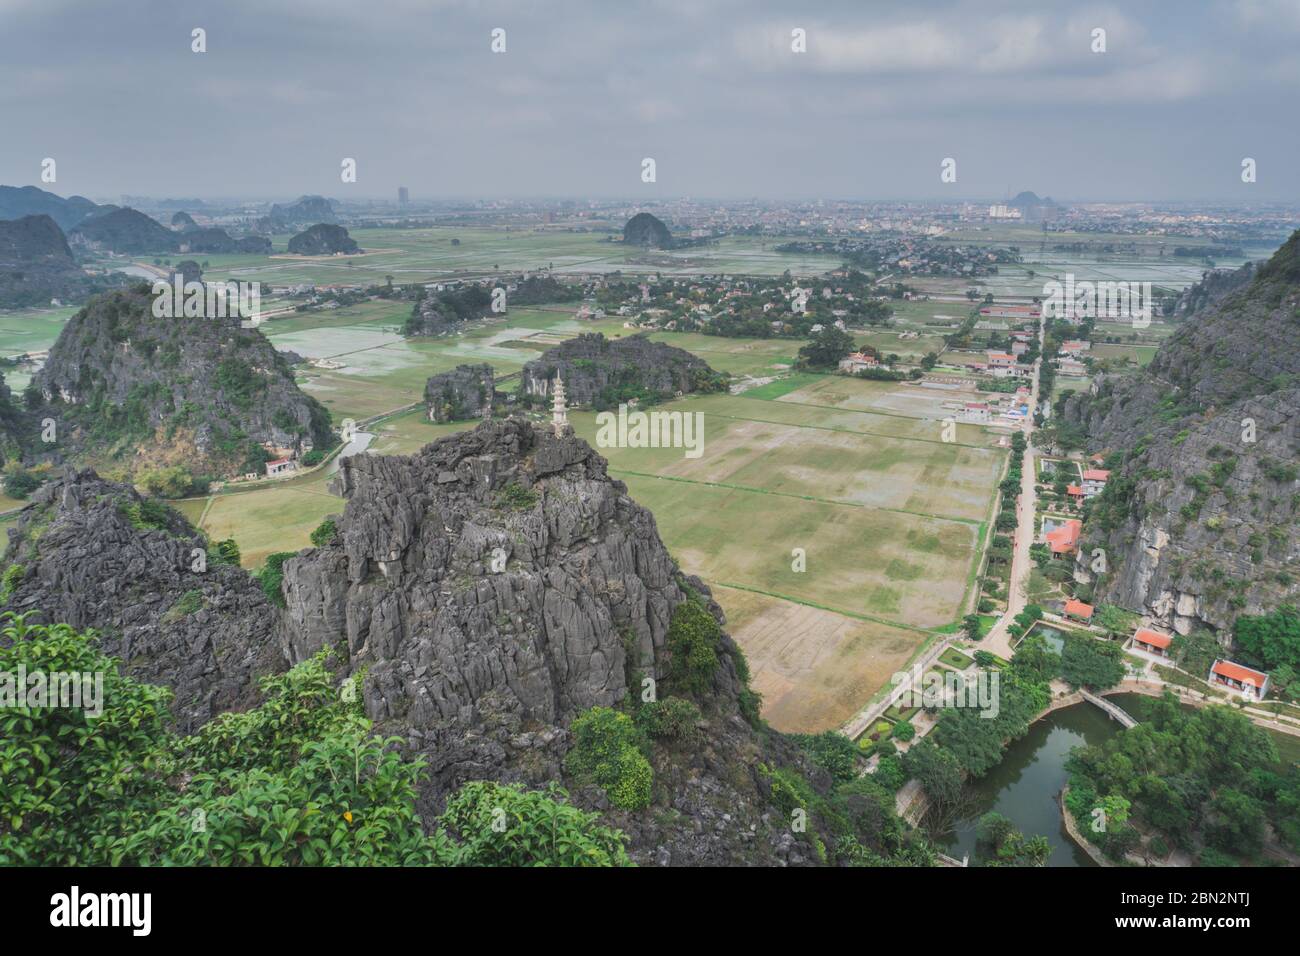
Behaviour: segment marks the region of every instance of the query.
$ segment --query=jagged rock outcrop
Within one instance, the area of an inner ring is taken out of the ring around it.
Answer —
[[[89,471],[61,476],[37,492],[7,550],[3,608],[101,630],[104,648],[139,679],[172,687],[180,727],[191,731],[221,711],[255,704],[257,677],[279,671],[329,645],[339,653],[342,672],[364,676],[362,698],[378,732],[402,737],[406,754],[423,756],[431,773],[420,794],[420,812],[430,821],[448,793],[469,779],[567,785],[578,805],[598,811],[629,836],[632,856],[645,865],[801,864],[818,862],[813,840],[797,835],[774,795],[772,771],[792,768],[823,796],[831,783],[788,737],[753,725],[742,654],[718,626],[703,688],[683,684],[674,665],[673,614],[689,600],[706,619],[726,623],[702,582],[682,576],[658,536],[653,519],[606,470],[606,462],[583,441],[516,419],[485,423],[405,457],[353,456],[342,461],[336,483],[347,501],[333,541],[285,561],[282,593],[288,610],[275,608],[246,571],[212,562],[195,569],[206,542],[177,514]],[[689,696],[700,710],[690,737],[646,743],[654,780],[650,807],[634,811],[613,809],[604,791],[566,773],[571,721],[592,706],[638,706],[648,678],[659,696]]]
[[[5,557],[7,592],[0,608],[18,612],[39,611],[42,622],[66,622],[78,628],[94,627],[107,654],[122,659],[124,670],[142,681],[168,686],[176,693],[172,708],[182,732],[190,732],[222,711],[245,709],[257,700],[256,677],[285,669],[285,645],[280,613],[269,601],[258,584],[242,569],[209,561],[204,538],[177,512],[154,503],[147,503],[129,486],[102,480],[91,470],[56,478],[37,491],[11,534]]]
[[[171,218],[170,224],[173,228],[183,232],[187,231],[196,230],[200,228],[192,217],[186,211],[177,211]]]
[[[179,249],[180,237],[174,232],[143,213],[128,207],[116,207],[108,211],[98,212],[83,220],[70,231],[69,240],[97,250],[132,255],[151,253],[174,252]]]
[[[673,244],[672,236],[667,226],[653,214],[642,212],[631,217],[624,226],[623,240],[626,244],[658,249],[670,249]]]
[[[525,400],[549,397],[557,375],[563,378],[568,401],[572,404],[605,407],[623,400],[651,395],[666,399],[680,393],[717,391],[725,388],[726,376],[713,370],[707,363],[690,352],[637,335],[611,340],[598,333],[586,333],[546,351],[541,358],[527,363],[522,370],[520,391]]]
[[[34,382],[48,405],[40,412],[58,422],[58,448],[74,460],[89,458],[131,471],[171,464],[187,466],[195,475],[229,476],[259,469],[266,456],[305,451],[330,441],[329,412],[298,388],[289,365],[258,329],[240,327],[239,317],[154,318],[154,298],[146,285],[96,297],[66,324]]]
[[[349,235],[346,229],[340,226],[327,223],[317,223],[303,232],[296,235],[289,240],[288,251],[293,254],[314,256],[340,254],[355,254],[361,251],[360,247]]]
[[[1300,470],[1300,354],[1293,346],[1300,329],[1300,236],[1298,232],[1250,280],[1193,315],[1161,348],[1149,368],[1132,377],[1105,376],[1095,381],[1090,395],[1072,395],[1058,406],[1065,421],[1086,428],[1091,451],[1125,452],[1124,464],[1113,474],[1104,494],[1091,506],[1076,576],[1090,582],[1087,557],[1097,546],[1106,549],[1110,572],[1096,581],[1096,599],[1142,611],[1183,634],[1204,623],[1224,632],[1238,615],[1263,613],[1300,597]]]
[[[439,423],[481,418],[493,405],[495,396],[493,368],[488,364],[470,365],[458,365],[454,370],[434,375],[427,380],[423,395],[430,420]]]
[[[464,286],[426,294],[416,301],[403,328],[403,334],[409,336],[430,336],[441,335],[460,330],[468,323],[483,318],[491,313],[492,296],[491,289],[486,285],[471,284]]]
[[[102,208],[90,200],[80,196],[61,197],[53,193],[31,186],[22,187],[0,186],[0,220],[11,220],[36,215],[48,215],[65,231],[76,225],[93,213]]]
[[[1164,314],[1175,319],[1184,319],[1219,301],[1229,294],[1247,285],[1254,278],[1256,263],[1249,262],[1234,270],[1222,269],[1203,272],[1201,279],[1177,295],[1165,306]]]
[[[34,215],[15,220],[0,220],[0,308],[17,308],[49,305],[52,298],[69,301],[83,298],[98,284],[77,265],[62,230],[49,215]]]
[[[668,633],[674,610],[696,589],[721,618],[701,581],[683,578],[657,535],[653,517],[606,473],[606,462],[584,442],[511,418],[443,439],[408,457],[353,456],[343,461],[336,481],[347,501],[334,542],[284,563],[290,654],[299,661],[327,644],[346,648],[352,668],[366,668],[364,708],[383,730],[400,733],[428,762],[432,780],[425,800],[430,807],[463,781],[482,778],[539,784],[562,777],[570,720],[592,706],[615,706],[640,690],[642,676],[656,680],[662,694],[672,690]],[[702,863],[770,862],[804,859],[780,814],[771,808],[759,764],[794,760],[792,745],[779,735],[759,736],[741,715],[742,667],[736,646],[723,633],[697,747],[655,748],[656,805],[639,813],[611,811],[598,791],[580,787],[577,801],[602,809],[631,836],[635,853],[643,862]]]

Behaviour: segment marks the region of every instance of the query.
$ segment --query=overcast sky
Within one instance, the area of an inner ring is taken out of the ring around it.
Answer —
[[[1300,0],[1070,4],[1042,0],[912,3],[739,0],[209,0],[0,0],[0,184],[39,185],[42,158],[57,160],[55,192],[114,199],[119,195],[288,197],[315,192],[338,198],[390,197],[405,184],[415,197],[655,197],[998,198],[1025,188],[1061,199],[1300,199]],[[357,159],[357,183],[340,183],[342,158]],[[1257,160],[1258,182],[1241,183],[1242,157]],[[957,159],[957,183],[939,182],[944,157]],[[657,183],[641,183],[642,157],[656,159]],[[190,52],[193,28],[206,29],[207,53]],[[491,53],[491,30],[506,30],[506,53]],[[1106,30],[1106,53],[1091,53],[1093,28]],[[794,28],[806,30],[807,53],[791,52]]]

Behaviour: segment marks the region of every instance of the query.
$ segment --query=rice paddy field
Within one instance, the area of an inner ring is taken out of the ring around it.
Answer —
[[[662,537],[685,571],[703,576],[730,617],[730,629],[749,656],[756,686],[767,696],[766,717],[783,730],[821,730],[842,724],[926,641],[965,612],[1005,451],[996,447],[997,436],[976,425],[958,425],[955,443],[939,440],[945,395],[904,385],[789,372],[798,343],[658,332],[655,338],[695,352],[716,368],[768,384],[739,393],[689,397],[662,408],[702,415],[704,442],[699,458],[686,458],[682,449],[598,448],[635,499],[653,511]],[[339,419],[378,416],[420,400],[427,376],[465,362],[487,362],[504,377],[558,342],[588,329],[624,336],[621,320],[577,324],[570,308],[516,310],[461,335],[407,341],[396,332],[409,305],[370,301],[357,306],[272,320],[263,329],[278,348],[342,363],[342,369],[299,368],[300,383]],[[271,552],[304,548],[313,529],[345,504],[328,492],[329,475],[324,471],[178,504],[212,538],[236,538],[246,567],[258,567]],[[471,424],[433,425],[418,408],[375,425],[371,454],[404,454]],[[596,445],[596,415],[578,410],[570,415],[577,433]],[[807,556],[803,571],[791,565],[796,547]]]
[[[937,632],[950,630],[970,608],[975,577],[1006,455],[996,430],[959,423],[953,441],[942,441],[943,421],[969,392],[792,372],[800,341],[661,332],[652,338],[690,351],[737,380],[735,393],[688,397],[661,409],[701,415],[704,445],[698,458],[679,449],[598,448],[633,497],[653,512],[662,538],[685,571],[702,576],[728,615],[728,629],[746,651],[768,721],[783,731],[818,731],[842,725]],[[451,227],[351,231],[365,254],[307,259],[282,255],[288,236],[276,236],[273,256],[205,256],[207,278],[258,280],[265,285],[402,283],[546,268],[568,273],[643,272],[813,275],[840,264],[829,257],[776,254],[779,238],[735,237],[706,248],[664,253],[628,252],[601,233]],[[335,369],[298,366],[298,381],[340,420],[378,417],[421,401],[426,378],[464,363],[487,362],[504,378],[556,344],[587,330],[627,336],[620,318],[578,323],[570,306],[519,308],[453,336],[408,340],[399,335],[410,303],[373,301],[345,308],[277,317],[262,327],[276,348],[341,365]],[[258,567],[270,553],[306,547],[313,528],[345,505],[328,491],[330,473],[323,469],[300,477],[178,503],[179,509],[214,538],[235,537],[248,567]],[[1203,264],[1143,253],[1128,258],[1055,253],[1032,232],[974,236],[961,241],[1019,241],[1026,261],[975,283],[996,295],[1039,295],[1046,279],[1072,270],[1078,279],[1136,279],[1180,288],[1199,277]],[[894,302],[895,326],[858,333],[857,343],[910,359],[943,350],[943,335],[970,315],[969,279],[916,280],[933,298]],[[433,426],[417,408],[374,425],[370,454],[406,454],[473,423]],[[0,314],[0,356],[48,348],[74,309]],[[1146,363],[1172,327],[1156,322],[1143,331],[1116,324],[1120,344],[1094,346],[1093,355]],[[577,434],[598,445],[595,414],[570,412]]]

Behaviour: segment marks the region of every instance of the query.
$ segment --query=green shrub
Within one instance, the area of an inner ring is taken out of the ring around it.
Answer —
[[[340,695],[323,652],[287,672],[261,681],[265,703],[250,711],[219,716],[190,738],[178,738],[169,728],[170,691],[120,675],[116,662],[95,649],[93,635],[62,624],[28,627],[21,616],[8,615],[0,657],[0,672],[18,668],[103,675],[102,713],[93,717],[85,708],[5,707],[0,716],[0,865],[627,865],[623,835],[567,803],[563,791],[529,792],[492,783],[470,783],[449,798],[439,829],[427,836],[414,805],[423,763],[403,760],[396,745],[402,741],[373,736],[355,695]]]
[[[0,603],[7,603],[22,580],[25,574],[25,566],[16,563],[7,567],[0,581]]]
[[[498,503],[502,506],[517,510],[527,510],[532,508],[536,503],[539,497],[536,491],[525,488],[517,483],[512,482],[501,489],[497,496]]]
[[[42,482],[36,475],[26,469],[17,468],[6,473],[4,480],[4,491],[9,497],[22,500],[27,498],[30,493],[40,486]]]
[[[256,574],[264,592],[271,602],[282,608],[286,606],[282,592],[283,572],[283,563],[288,559],[296,556],[296,552],[277,552],[268,555],[265,564]]]
[[[603,707],[594,707],[577,717],[570,728],[575,742],[565,761],[567,771],[580,779],[588,780],[604,789],[611,802],[618,807],[631,810],[644,808],[650,802],[653,770],[640,749],[641,739],[636,725],[628,715]]]
[[[161,616],[160,622],[164,624],[173,623],[197,611],[203,607],[204,602],[203,593],[195,588],[184,593],[170,609]]]
[[[338,531],[336,523],[333,519],[327,518],[311,532],[310,539],[313,545],[317,547],[323,547],[331,543],[337,537]]]
[[[233,539],[224,539],[208,549],[208,563],[214,565],[229,565],[239,567],[242,556],[237,542]]]
[[[648,702],[641,707],[637,715],[638,722],[648,735],[657,739],[680,741],[693,738],[697,731],[696,724],[700,719],[701,715],[697,705],[685,699],[671,696],[660,700]]]
[[[698,697],[711,691],[718,662],[717,650],[722,631],[716,620],[697,598],[691,597],[679,604],[672,614],[667,639],[669,655],[669,676],[674,685]]]

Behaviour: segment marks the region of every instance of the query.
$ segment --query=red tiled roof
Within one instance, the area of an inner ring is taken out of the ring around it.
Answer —
[[[1262,687],[1268,676],[1267,674],[1232,662],[1219,660],[1212,667],[1212,673],[1244,683],[1248,683],[1255,687]]]
[[[1080,496],[1084,494],[1083,490],[1080,486],[1074,485],[1067,485],[1067,494],[1073,496]]]
[[[1134,635],[1134,641],[1163,649],[1168,648],[1172,642],[1173,637],[1145,628],[1139,628]]]
[[[1088,619],[1092,616],[1094,610],[1093,606],[1078,600],[1072,599],[1066,602],[1064,606],[1064,614],[1071,615]]]
[[[1083,471],[1082,476],[1084,480],[1099,481],[1104,481],[1108,480],[1109,474],[1109,470],[1093,469],[1088,469]]]
[[[1076,519],[1070,519],[1061,526],[1047,533],[1045,537],[1051,548],[1055,552],[1072,550],[1076,545],[1082,528],[1081,522]]]

